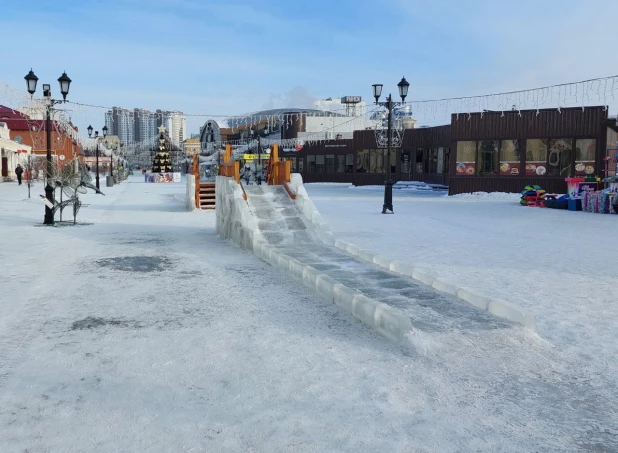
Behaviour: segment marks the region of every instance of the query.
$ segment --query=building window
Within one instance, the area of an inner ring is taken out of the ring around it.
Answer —
[[[475,174],[476,150],[476,141],[457,141],[456,168],[456,174],[462,176],[471,176]]]
[[[575,175],[581,176],[586,175],[591,175],[595,173],[596,142],[596,139],[575,139]]]
[[[335,156],[333,155],[326,155],[325,158],[325,173],[330,174],[335,173]]]
[[[302,174],[303,172],[303,158],[299,157],[298,160],[298,172]]]
[[[423,160],[424,149],[420,148],[416,150],[415,167],[415,171],[418,175],[423,173]]]
[[[385,151],[380,149],[378,150],[373,149],[375,150],[370,150],[369,169],[369,173],[384,173],[384,163]]]
[[[21,136],[17,135],[16,135],[13,140],[14,141],[19,144],[23,144],[23,140]]]
[[[307,173],[311,174],[315,174],[316,172],[316,168],[315,155],[307,155]]]
[[[400,169],[401,173],[407,174],[409,175],[411,171],[411,153],[412,152],[405,150],[401,152],[400,161]]]
[[[572,144],[572,140],[567,138],[562,139],[551,139],[549,143],[548,168],[548,175],[555,176],[568,177],[572,175],[573,161]]]
[[[346,173],[353,173],[354,168],[354,155],[351,153],[346,155]]]
[[[494,175],[498,174],[499,163],[498,154],[500,142],[497,140],[480,140],[478,143],[478,162],[477,175]]]
[[[438,150],[437,160],[436,173],[441,174],[444,172],[444,147],[439,147]]]
[[[528,176],[544,175],[547,171],[547,156],[548,144],[547,140],[537,139],[528,139],[526,142],[526,160],[525,175]]]
[[[319,154],[317,155],[316,156],[316,173],[321,174],[325,173],[325,156],[320,154]]]
[[[345,172],[346,162],[346,155],[336,155],[336,172],[339,173],[343,173]]]
[[[358,150],[357,153],[357,160],[356,171],[359,173],[367,173],[369,170],[369,150]]]
[[[291,161],[291,172],[296,172],[296,158],[292,157],[283,157],[282,160],[289,161]],[[262,159],[262,164],[263,166],[265,162],[268,162],[264,159]]]
[[[390,157],[391,158],[386,161],[387,166],[386,170],[388,171],[388,165],[390,161],[390,170],[391,174],[392,174],[396,173],[397,163],[397,153],[396,149],[391,149]]]
[[[428,148],[425,153],[426,157],[424,164],[425,168],[425,173],[431,174],[435,174],[437,172],[438,148]]]
[[[520,154],[518,140],[502,140],[500,148],[500,175],[507,176],[518,176],[520,173]]]

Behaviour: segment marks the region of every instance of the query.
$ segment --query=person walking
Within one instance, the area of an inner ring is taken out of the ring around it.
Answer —
[[[20,164],[18,164],[15,170],[15,173],[17,177],[18,182],[18,186],[22,184],[22,175],[24,170],[23,169]]]

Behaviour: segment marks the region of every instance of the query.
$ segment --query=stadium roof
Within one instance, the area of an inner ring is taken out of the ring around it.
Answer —
[[[244,116],[231,118],[227,120],[228,124],[238,126],[254,123],[258,119],[261,117],[272,117],[287,114],[293,114],[298,113],[310,116],[345,116],[345,115],[329,111],[316,109],[294,108],[281,108],[277,109],[272,109],[255,112],[250,113]]]

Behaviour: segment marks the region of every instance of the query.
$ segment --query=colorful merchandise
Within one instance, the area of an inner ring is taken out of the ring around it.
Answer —
[[[544,201],[546,195],[546,191],[541,188],[541,186],[535,185],[527,185],[521,193],[522,195],[520,202],[520,204],[524,206],[545,207]]]

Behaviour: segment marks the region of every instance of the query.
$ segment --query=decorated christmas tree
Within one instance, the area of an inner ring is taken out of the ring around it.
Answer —
[[[172,172],[173,170],[170,154],[170,150],[171,146],[169,138],[166,135],[164,126],[158,127],[159,135],[158,145],[155,149],[155,154],[153,159],[152,170],[153,173],[165,173]]]

